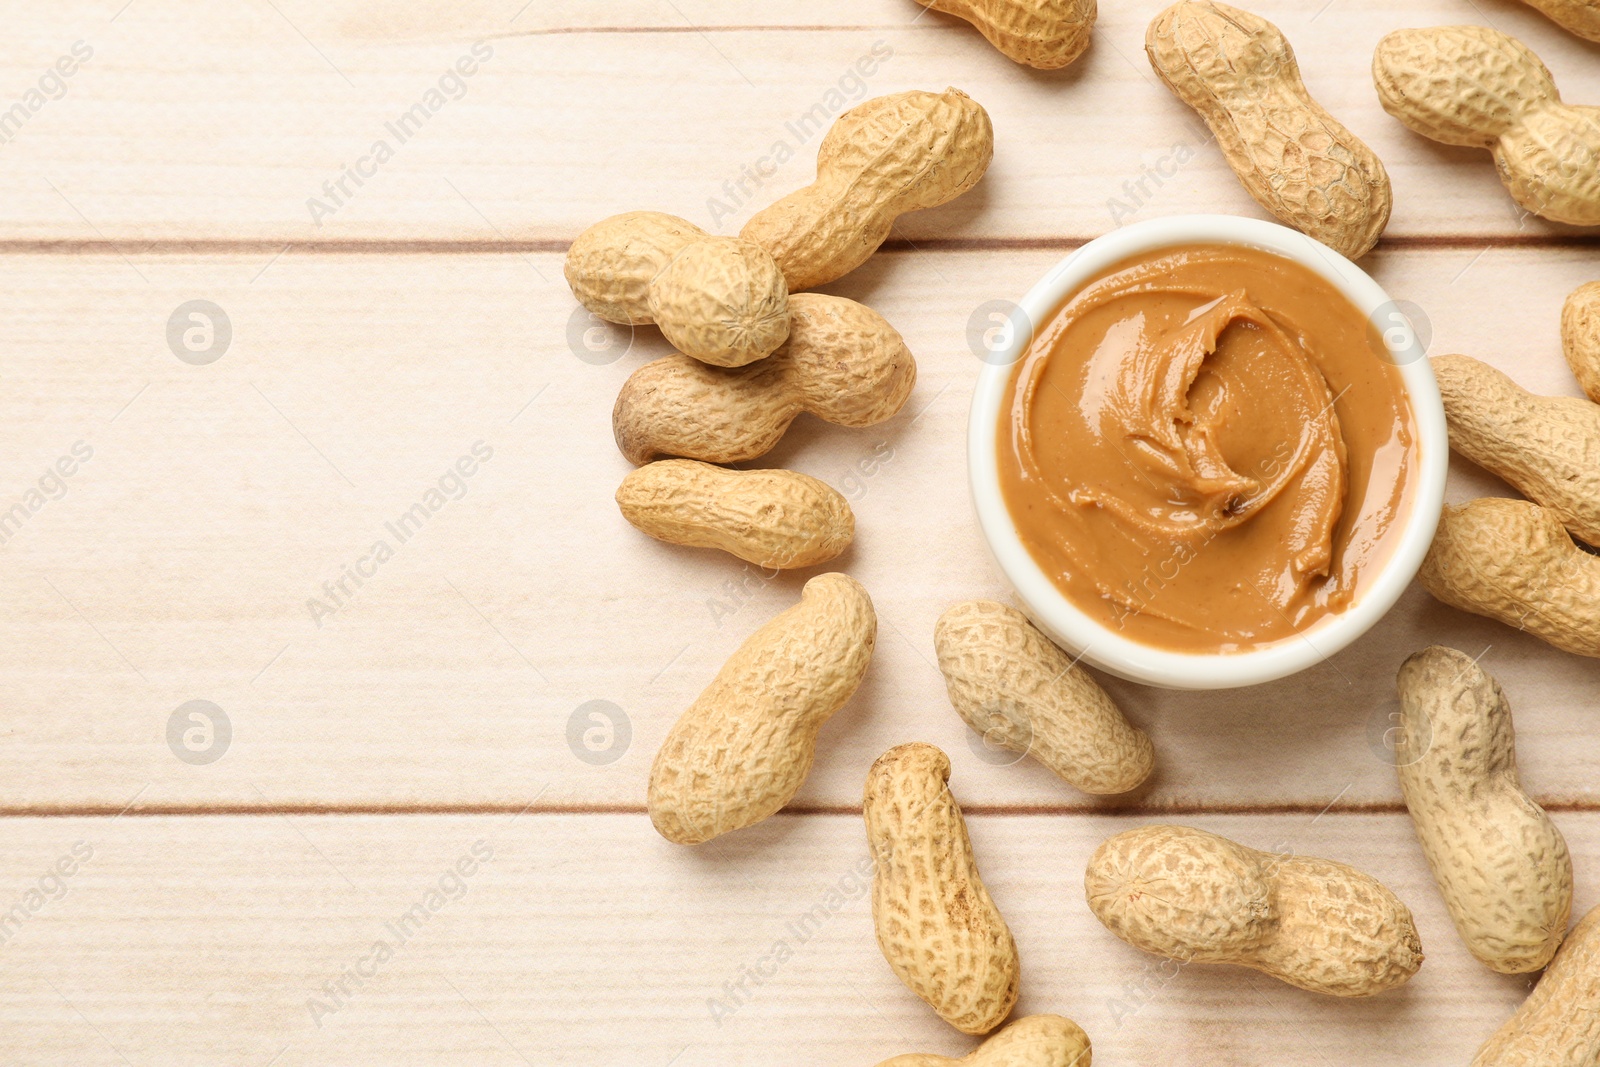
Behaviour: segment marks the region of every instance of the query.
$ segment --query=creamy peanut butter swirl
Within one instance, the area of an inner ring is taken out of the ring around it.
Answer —
[[[1401,505],[1408,479],[1409,410],[1397,372],[1363,314],[1316,274],[1264,251],[1210,246],[1167,251],[1108,272],[1072,297],[1038,335],[1019,366],[1008,397],[1011,419],[1000,429],[1001,486],[1028,549],[1076,603],[1140,640],[1194,650],[1240,649],[1282,638],[1349,603],[1360,577],[1387,548],[1384,535]]]

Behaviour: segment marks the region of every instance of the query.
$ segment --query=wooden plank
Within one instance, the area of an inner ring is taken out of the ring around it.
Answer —
[[[0,811],[146,809],[440,806],[639,809],[650,757],[670,724],[749,632],[794,599],[807,571],[768,580],[728,556],[653,543],[620,520],[610,496],[628,467],[611,442],[607,413],[626,374],[666,348],[652,329],[639,329],[628,354],[566,346],[571,301],[555,255],[311,256],[0,256],[6,311],[0,341],[0,513],[25,506],[0,545]],[[821,759],[797,803],[812,809],[855,806],[869,762],[891,744],[922,738],[953,752],[971,805],[1096,806],[1035,765],[993,766],[949,707],[932,655],[933,621],[955,600],[1005,594],[969,519],[962,444],[969,391],[979,366],[964,338],[978,302],[1021,294],[1058,253],[885,253],[835,289],[871,302],[906,334],[921,376],[907,409],[883,427],[847,431],[803,417],[765,463],[806,470],[847,492],[860,521],[857,545],[839,562],[872,590],[881,618],[877,658],[861,693],[822,733]],[[1397,804],[1397,784],[1381,741],[1399,660],[1432,641],[1480,653],[1516,700],[1523,771],[1533,790],[1558,807],[1591,805],[1594,662],[1567,656],[1504,627],[1445,609],[1415,590],[1376,631],[1338,658],[1295,679],[1234,694],[1181,694],[1110,684],[1131,715],[1154,733],[1162,769],[1139,803],[1158,810]],[[1574,392],[1556,344],[1560,299],[1596,267],[1583,250],[1465,249],[1380,253],[1374,268],[1395,297],[1413,302],[1437,352],[1465,351],[1496,363],[1536,390]],[[232,325],[228,351],[208,366],[182,362],[167,345],[168,319],[193,299],[214,300]],[[179,709],[197,699],[223,709],[232,735],[213,763],[200,762],[206,723]],[[628,730],[596,757],[581,742],[595,700]],[[402,540],[389,527],[441,485],[452,498]],[[1507,490],[1458,462],[1452,497]],[[94,450],[69,479],[39,481],[76,447]],[[346,568],[371,571],[358,589]],[[473,476],[449,475],[463,456]]]
[[[959,1054],[972,1045],[899,985],[876,949],[864,887],[870,863],[858,817],[784,817],[695,852],[661,842],[639,816],[492,817],[243,817],[8,820],[0,852],[7,908],[42,886],[36,905],[7,929],[0,993],[8,1013],[0,1044],[7,1061],[46,1064],[343,1064],[538,1063],[872,1064],[906,1050]],[[1311,1063],[1460,1065],[1522,998],[1529,979],[1494,975],[1470,957],[1457,939],[1404,816],[1308,815],[1192,820],[1261,848],[1341,859],[1378,876],[1412,907],[1428,959],[1405,987],[1363,1002],[1316,996],[1244,969],[1196,964],[1174,970],[1113,938],[1082,903],[1082,869],[1096,844],[1141,819],[1100,817],[978,817],[968,820],[985,879],[1017,938],[1025,975],[1019,1013],[1063,1012],[1086,1028],[1102,1063]],[[1600,863],[1600,815],[1560,816],[1579,874],[1578,909],[1600,901],[1592,877]],[[45,878],[64,857],[71,876]]]
[[[1412,594],[1366,642],[1297,680],[1221,697],[1112,687],[1160,749],[1159,777],[1115,815],[1030,764],[996,765],[950,711],[931,659],[932,620],[954,599],[1004,595],[968,518],[961,440],[976,361],[964,343],[977,303],[1022,292],[1068,247],[1127,219],[1203,209],[1260,214],[1140,56],[1143,28],[1163,0],[1105,9],[1090,54],[1060,75],[1016,69],[960,22],[900,0],[742,6],[702,0],[285,1],[224,5],[67,0],[10,11],[0,54],[0,115],[35,87],[47,98],[0,144],[0,679],[1,1059],[9,1063],[873,1063],[900,1051],[970,1048],[895,982],[876,950],[862,890],[867,855],[856,806],[866,765],[888,745],[920,737],[950,750],[980,859],[1027,961],[1022,1011],[1064,1011],[1091,1031],[1101,1063],[1465,1062],[1528,986],[1490,974],[1462,951],[1421,861],[1382,744],[1398,659],[1430,640],[1478,651],[1517,701],[1522,773],[1569,835],[1586,910],[1600,846],[1588,748],[1596,667]],[[818,766],[792,813],[694,851],[667,845],[639,814],[650,755],[673,719],[745,635],[793,599],[806,573],[768,580],[724,557],[651,543],[621,522],[609,497],[625,470],[605,425],[617,386],[662,340],[590,333],[560,278],[560,249],[581,227],[614,210],[657,206],[729,233],[765,201],[807,181],[817,135],[788,125],[830,96],[961,85],[990,108],[1001,137],[991,177],[964,201],[903,220],[890,251],[832,289],[882,309],[918,353],[922,377],[907,411],[883,427],[849,432],[804,419],[767,462],[812,472],[851,496],[861,537],[842,565],[871,588],[882,619],[879,653],[864,690],[824,732]],[[1161,813],[1273,849],[1331,856],[1373,871],[1415,908],[1429,963],[1406,989],[1370,1002],[1327,1001],[1232,968],[1162,968],[1104,932],[1081,903],[1082,867],[1099,840]],[[1375,0],[1307,7],[1271,0],[1259,7],[1296,41],[1309,86],[1388,161],[1399,198],[1390,242],[1368,264],[1443,350],[1482,355],[1544,392],[1575,392],[1554,345],[1560,297],[1600,271],[1594,242],[1517,215],[1481,153],[1442,149],[1408,134],[1378,109],[1365,67],[1394,14]],[[1404,22],[1493,21],[1540,51],[1573,101],[1600,102],[1600,54],[1518,5],[1422,0]],[[780,139],[797,154],[758,190],[725,190]],[[325,192],[381,138],[396,150],[363,185]],[[1506,489],[1458,462],[1451,498]],[[582,743],[598,709],[617,727],[600,753]],[[403,142],[388,126],[419,104],[431,116]],[[850,69],[876,47],[891,53],[857,87]],[[1182,147],[1177,175],[1129,189]]]
[[[898,232],[907,239],[1019,240],[1094,236],[1130,219],[1198,210],[1260,214],[1206,140],[1200,123],[1154,80],[1141,53],[1143,29],[1161,2],[1105,6],[1090,53],[1064,73],[1035,73],[1008,62],[957,19],[922,13],[908,0],[822,4],[797,27],[788,7],[634,2],[613,5],[480,2],[442,15],[416,14],[398,1],[172,7],[143,0],[80,0],[23,11],[0,51],[0,83],[19,99],[79,42],[93,53],[6,141],[0,176],[0,234],[13,241],[143,242],[203,239],[302,244],[371,240],[564,241],[601,216],[647,206],[675,212],[716,230],[732,231],[759,206],[809,180],[818,132],[797,121],[817,104],[830,113],[865,95],[956,84],[990,108],[999,138],[995,165],[979,190],[949,206],[905,218]],[[1391,235],[1483,234],[1509,240],[1570,232],[1518,214],[1483,152],[1445,148],[1411,134],[1381,111],[1367,71],[1375,41],[1397,21],[1381,0],[1346,0],[1318,7],[1273,0],[1257,6],[1297,43],[1309,88],[1387,160],[1398,193]],[[1600,52],[1516,4],[1481,13],[1444,0],[1407,9],[1406,24],[1488,19],[1526,39],[1554,70],[1571,101],[1600,101]],[[779,147],[794,155],[755,188],[743,176]],[[419,119],[401,135],[395,123],[420,103]],[[450,74],[459,60],[472,76]]]

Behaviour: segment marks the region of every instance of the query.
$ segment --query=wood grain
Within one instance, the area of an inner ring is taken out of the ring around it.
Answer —
[[[506,817],[250,817],[9,820],[0,850],[0,882],[9,908],[78,847],[74,873],[46,881],[36,906],[6,928],[2,1054],[8,1062],[91,1065],[533,1063],[869,1064],[906,1050],[959,1054],[971,1045],[900,985],[878,952],[863,891],[870,864],[859,817],[782,817],[696,852],[658,840],[643,816]],[[986,882],[1016,936],[1024,973],[1019,1013],[1063,1012],[1089,1031],[1098,1063],[1375,1063],[1374,1050],[1415,1067],[1459,1066],[1520,1000],[1530,979],[1492,974],[1460,945],[1404,816],[1201,817],[1195,824],[1263,848],[1340,859],[1378,876],[1412,907],[1428,959],[1409,985],[1367,1001],[1319,997],[1235,967],[1165,964],[1118,941],[1091,916],[1081,894],[1084,865],[1096,844],[1139,820],[1102,817],[971,818],[969,827]],[[1597,903],[1593,875],[1600,863],[1600,816],[1559,816],[1579,873],[1578,913]]]
[[[1189,113],[1154,82],[1140,50],[1144,26],[1164,0],[1105,6],[1089,54],[1058,75],[1017,69],[960,22],[900,0],[731,5],[710,0],[294,0],[202,5],[146,0],[11,5],[0,47],[0,903],[0,1061],[37,1064],[874,1063],[900,1051],[968,1048],[897,983],[877,952],[860,886],[867,848],[856,808],[867,765],[890,744],[921,738],[949,750],[983,872],[1024,953],[1023,1011],[1063,1011],[1089,1029],[1102,1063],[1464,1063],[1527,988],[1478,966],[1456,940],[1403,812],[1384,742],[1398,661],[1431,640],[1479,654],[1514,699],[1524,782],[1552,808],[1574,851],[1580,910],[1594,905],[1600,834],[1590,743],[1597,667],[1412,593],[1366,641],[1296,680],[1217,697],[1107,684],[1158,745],[1158,776],[1139,796],[1093,801],[1036,767],[997,765],[949,708],[932,658],[932,621],[954,599],[1005,595],[969,520],[962,443],[982,301],[1015,298],[1070,248],[1125,221],[1196,210],[1259,215]],[[730,233],[758,207],[809,180],[817,131],[789,125],[867,95],[950,83],[986,104],[1000,137],[994,169],[971,196],[903,220],[883,254],[829,290],[870,302],[906,335],[922,374],[907,411],[883,427],[849,432],[804,418],[765,463],[806,470],[852,498],[860,540],[840,563],[873,591],[881,619],[878,657],[859,696],[824,730],[817,768],[791,813],[694,851],[660,841],[641,812],[646,767],[666,728],[746,634],[794,599],[808,572],[768,579],[724,556],[650,542],[619,519],[610,496],[626,469],[606,425],[614,393],[631,369],[666,350],[656,331],[608,332],[578,314],[559,272],[566,242],[602,215],[648,206]],[[1600,103],[1600,54],[1512,0],[1420,0],[1401,15],[1377,0],[1254,4],[1295,42],[1309,89],[1385,158],[1398,201],[1388,237],[1366,264],[1444,350],[1483,357],[1540,392],[1575,393],[1556,346],[1561,297],[1600,272],[1596,236],[1519,217],[1484,156],[1413,137],[1380,110],[1366,70],[1374,43],[1392,25],[1486,21],[1530,43],[1574,102]],[[1371,870],[1413,906],[1429,960],[1407,988],[1366,1003],[1331,1002],[1231,968],[1167,968],[1110,937],[1081,904],[1082,866],[1100,839],[1161,815],[1264,847],[1328,856]],[[179,345],[193,300],[222,308],[232,336],[214,363]],[[361,183],[325,191],[381,140],[394,152]],[[1456,460],[1451,499],[1508,489]],[[795,155],[757,186],[737,183],[781,142]],[[76,46],[93,52],[59,83],[46,74]],[[878,43],[891,54],[858,84],[851,68]]]
[[[1143,27],[1164,4],[1105,5],[1089,53],[1065,71],[1046,74],[1012,65],[957,19],[924,12],[909,0],[805,5],[799,22],[790,4],[476,2],[438,14],[395,0],[173,6],[148,0],[77,0],[20,11],[0,50],[0,86],[19,100],[79,40],[94,54],[0,146],[0,234],[13,241],[92,241],[122,246],[222,239],[306,245],[342,241],[561,241],[615,211],[655,207],[727,233],[767,202],[810,180],[819,123],[799,122],[815,106],[822,119],[867,95],[956,84],[991,110],[999,143],[989,178],[969,197],[904,219],[896,232],[909,240],[1092,237],[1130,219],[1197,210],[1259,214],[1189,111],[1158,85],[1142,54]],[[1443,147],[1411,134],[1381,111],[1368,71],[1373,47],[1396,18],[1381,0],[1302,5],[1276,0],[1256,6],[1296,43],[1309,90],[1385,159],[1397,197],[1390,235],[1406,238],[1469,234],[1511,239],[1575,232],[1518,214],[1485,153]],[[1600,103],[1600,51],[1510,0],[1488,0],[1476,9],[1453,0],[1428,0],[1405,11],[1407,24],[1488,20],[1526,40],[1552,68],[1569,100]],[[877,45],[889,52],[864,79],[854,68]],[[323,189],[360,164],[366,177]],[[774,170],[756,186],[744,174],[758,166]],[[397,125],[418,104],[425,108],[404,132]],[[458,60],[476,69],[469,78],[450,74]],[[379,163],[372,150],[382,140],[393,153]],[[780,146],[794,158],[762,165]]]
[[[746,635],[795,598],[809,571],[767,579],[728,556],[653,542],[624,523],[610,497],[628,467],[610,439],[609,408],[623,378],[665,346],[652,328],[591,353],[555,255],[304,255],[275,256],[16,255],[0,258],[8,313],[0,333],[0,513],[23,501],[47,469],[82,440],[94,455],[0,545],[1,811],[118,811],[137,793],[139,811],[363,809],[639,810],[649,760],[669,725]],[[969,518],[963,451],[967,400],[979,366],[965,339],[979,301],[1020,295],[1061,253],[900,252],[881,255],[833,289],[870,302],[903,332],[920,362],[920,383],[903,413],[879,428],[848,431],[803,418],[764,464],[802,469],[844,491],[858,515],[858,542],[839,563],[872,591],[881,619],[877,657],[860,694],[824,729],[818,766],[796,803],[810,811],[857,806],[867,766],[890,745],[920,738],[951,751],[969,803],[985,809],[1320,810],[1324,805],[1398,811],[1399,791],[1383,742],[1400,659],[1434,640],[1480,655],[1513,696],[1526,784],[1558,809],[1591,807],[1594,666],[1503,627],[1440,607],[1417,589],[1359,645],[1299,678],[1234,694],[1178,694],[1107,682],[1157,744],[1158,773],[1145,794],[1106,802],[1075,793],[1033,762],[996,766],[949,706],[931,649],[933,622],[950,602],[1005,593]],[[1536,391],[1576,392],[1556,346],[1560,299],[1596,267],[1582,249],[1445,249],[1378,253],[1372,269],[1395,298],[1410,301],[1436,352],[1464,351],[1493,362]],[[181,362],[167,346],[167,319],[190,299],[214,300],[232,321],[229,351],[205,367]],[[168,721],[189,700],[211,701],[229,716],[233,740],[216,763],[182,763],[167,742]],[[629,737],[595,756],[580,743],[597,699],[627,718]],[[391,527],[444,479],[451,496],[403,541]],[[1450,496],[1509,491],[1457,460]],[[494,453],[459,484],[448,472],[477,445]],[[357,587],[345,572],[359,563],[374,574]],[[370,562],[379,541],[393,557]]]

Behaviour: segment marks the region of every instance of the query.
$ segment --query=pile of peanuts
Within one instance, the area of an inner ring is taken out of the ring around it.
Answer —
[[[795,471],[733,469],[770,451],[802,411],[839,426],[866,427],[895,416],[912,392],[917,366],[899,334],[880,315],[852,300],[805,292],[856,269],[882,244],[899,214],[948,202],[980,181],[994,153],[990,116],[964,93],[953,89],[876,97],[840,117],[819,146],[816,181],[755,214],[737,238],[710,235],[676,216],[637,211],[598,222],[572,243],[565,274],[580,303],[608,322],[657,325],[677,351],[629,376],[612,410],[617,446],[636,467],[616,493],[623,517],[646,534],[676,544],[718,549],[765,568],[808,568],[838,558],[855,535],[850,504],[827,484]],[[1513,975],[1549,968],[1524,1005],[1479,1052],[1474,1067],[1600,1065],[1600,908],[1569,933],[1573,869],[1563,837],[1518,783],[1509,703],[1496,682],[1465,654],[1436,645],[1408,658],[1398,675],[1403,737],[1432,739],[1398,774],[1422,849],[1462,941],[1489,968]],[[1565,353],[1589,399],[1533,397],[1492,367],[1460,355],[1434,359],[1455,449],[1524,493],[1529,501],[1486,499],[1446,510],[1420,580],[1442,602],[1522,628],[1571,653],[1600,657],[1600,560],[1573,542],[1600,543],[1600,281],[1572,293],[1561,322]],[[1086,905],[1107,928],[1134,947],[1177,961],[1248,966],[1305,990],[1342,997],[1367,997],[1407,982],[1424,960],[1409,908],[1373,877],[1335,861],[1263,852],[1194,828],[1153,824],[1115,835],[1096,850],[1085,874]],[[912,742],[886,751],[868,772],[862,809],[875,868],[871,908],[882,955],[906,987],[962,1033],[991,1036],[961,1062],[979,1067],[1089,1067],[1090,1039],[1073,1021],[1044,1013],[1005,1024],[1021,989],[1017,945],[981,879],[943,751]],[[824,573],[806,582],[799,601],[750,635],[671,729],[651,766],[647,811],[662,837],[691,846],[752,825],[780,811],[800,789],[815,759],[818,730],[856,692],[873,655],[877,617],[865,588],[843,573]],[[1271,22],[1216,2],[1181,0],[1150,23],[1145,48],[1158,77],[1205,120],[1244,187],[1275,216],[1352,258],[1371,250],[1387,223],[1393,201],[1382,161],[1306,93],[1291,46]],[[1519,41],[1480,26],[1398,30],[1378,44],[1372,73],[1385,110],[1432,140],[1489,149],[1508,191],[1527,211],[1570,224],[1600,225],[1600,109],[1564,105],[1545,66]],[[984,738],[1037,759],[1076,790],[1109,796],[1137,788],[1154,770],[1154,748],[1089,674],[1010,606],[970,600],[943,613],[933,637],[953,710]],[[1007,57],[1042,69],[1068,65],[1088,46],[1095,0],[918,0],[972,22]],[[1600,41],[1597,0],[1528,0],[1570,31]],[[880,1067],[932,1067],[957,1061],[913,1053]]]

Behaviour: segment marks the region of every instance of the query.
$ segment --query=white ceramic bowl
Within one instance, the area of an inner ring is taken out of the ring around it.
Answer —
[[[1022,608],[1054,641],[1095,667],[1131,681],[1172,689],[1216,689],[1254,685],[1291,675],[1330,657],[1359,637],[1390,609],[1414,577],[1431,542],[1442,506],[1448,462],[1448,435],[1437,383],[1409,322],[1381,288],[1364,271],[1323,244],[1296,231],[1265,221],[1225,215],[1188,215],[1154,219],[1126,226],[1092,241],[1063,260],[1033,286],[1012,315],[1013,328],[998,335],[1005,341],[989,354],[975,390],[967,428],[969,479],[981,531],[999,568],[1015,592]],[[1031,324],[1042,324],[1091,277],[1128,258],[1157,249],[1195,243],[1227,243],[1263,249],[1299,263],[1327,279],[1376,323],[1400,371],[1411,404],[1417,448],[1416,479],[1409,512],[1399,517],[1398,542],[1377,574],[1369,576],[1359,598],[1342,612],[1323,616],[1301,633],[1255,650],[1233,653],[1194,654],[1158,649],[1129,639],[1099,623],[1074,606],[1041,569],[1020,540],[999,488],[996,441],[1003,396],[1015,366],[1031,339]]]

